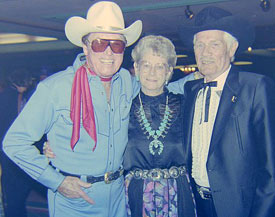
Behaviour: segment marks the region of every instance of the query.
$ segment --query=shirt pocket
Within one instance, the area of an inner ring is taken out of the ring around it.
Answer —
[[[132,100],[127,99],[127,96],[125,95],[121,95],[121,98],[120,96],[117,112],[115,113],[114,122],[114,131],[115,133],[121,129],[127,127],[128,130],[129,118],[129,114],[131,106]]]
[[[126,95],[122,95],[120,98],[120,107],[119,109],[121,121],[124,121],[129,119],[129,114],[131,106],[132,100],[127,100],[127,99]]]
[[[70,109],[69,109],[63,108],[65,109],[60,109],[59,112],[59,123],[62,124],[69,126],[72,126],[73,124],[73,123],[70,116]],[[80,127],[83,127],[82,121],[82,117],[80,117]]]

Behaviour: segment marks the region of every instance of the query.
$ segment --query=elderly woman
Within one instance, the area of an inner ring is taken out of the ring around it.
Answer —
[[[184,149],[182,143],[182,136],[181,96],[167,92],[166,86],[172,74],[176,61],[176,56],[175,47],[169,39],[161,36],[146,36],[140,40],[132,52],[136,76],[141,85],[141,90],[137,97],[133,100],[130,116],[129,133],[129,138],[124,157],[124,168],[126,173],[125,180],[128,215],[133,217],[148,216],[184,216],[182,217],[196,216],[193,196],[185,166]]]
[[[195,206],[188,175],[185,168],[185,155],[182,143],[182,135],[181,96],[167,92],[166,86],[172,75],[173,69],[176,63],[176,56],[175,47],[169,39],[161,36],[146,36],[140,40],[132,52],[136,77],[140,82],[141,86],[141,90],[137,97],[133,100],[130,116],[129,133],[129,138],[124,157],[125,180],[127,208],[128,216],[135,217],[163,217],[167,216],[192,217],[196,216]],[[50,157],[55,157],[48,147],[44,147],[49,151],[45,154]]]

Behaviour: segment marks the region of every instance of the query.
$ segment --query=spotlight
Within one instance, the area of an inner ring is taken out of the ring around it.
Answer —
[[[271,6],[270,0],[261,0],[260,6],[264,12],[266,12],[270,10]]]
[[[188,19],[192,19],[194,15],[194,13],[190,10],[190,6],[188,6],[190,5],[186,6],[185,13],[186,18]]]

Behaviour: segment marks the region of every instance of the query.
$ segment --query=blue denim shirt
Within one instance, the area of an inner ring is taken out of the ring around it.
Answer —
[[[4,139],[3,146],[4,150],[8,156],[31,176],[38,181],[54,191],[55,191],[62,182],[65,177],[49,165],[48,159],[44,155],[40,155],[38,151],[32,144],[40,139],[43,134],[46,133],[52,149],[56,156],[51,162],[53,166],[63,171],[73,174],[100,176],[106,172],[118,170],[122,163],[124,150],[128,140],[128,134],[129,112],[131,106],[133,94],[133,87],[130,73],[123,68],[112,77],[110,103],[108,105],[106,94],[103,86],[98,76],[94,76],[88,75],[88,79],[94,107],[97,135],[97,146],[94,152],[92,150],[94,146],[94,142],[81,125],[80,132],[80,138],[73,151],[70,146],[70,142],[72,131],[72,123],[70,116],[71,88],[75,72],[83,63],[79,58],[84,54],[79,54],[76,59],[73,65],[63,71],[59,72],[39,83],[36,90],[28,102],[23,110],[8,131]]]
[[[190,81],[195,79],[194,74],[195,73],[192,73],[176,81],[169,83],[167,87],[169,91],[175,94],[184,94],[184,86],[187,81]]]

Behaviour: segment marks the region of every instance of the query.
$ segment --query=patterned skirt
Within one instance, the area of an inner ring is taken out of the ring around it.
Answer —
[[[171,178],[167,179],[161,179],[157,181],[153,181],[150,179],[135,179],[132,174],[127,174],[125,178],[126,196],[127,204],[126,204],[128,216],[135,217],[192,217],[197,216],[195,206],[195,202],[191,187],[189,178],[188,174],[187,174],[176,179]]]

